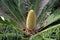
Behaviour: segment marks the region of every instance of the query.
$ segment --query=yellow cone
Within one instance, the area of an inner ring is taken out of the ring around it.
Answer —
[[[34,11],[35,10],[30,10],[28,13],[27,19],[26,22],[26,27],[31,30],[33,30],[36,24],[36,15]]]

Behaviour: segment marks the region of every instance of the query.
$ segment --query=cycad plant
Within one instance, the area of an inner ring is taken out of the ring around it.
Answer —
[[[0,17],[0,40],[60,40],[60,1],[58,0],[1,0],[0,4],[1,2],[3,4],[1,4],[4,8],[4,10],[2,10]]]

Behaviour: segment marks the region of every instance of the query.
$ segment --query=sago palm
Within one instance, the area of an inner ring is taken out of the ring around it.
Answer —
[[[60,21],[59,23],[60,19],[60,1],[58,0],[1,0],[2,4],[5,9],[4,11],[2,10],[0,17],[0,40],[60,40]]]

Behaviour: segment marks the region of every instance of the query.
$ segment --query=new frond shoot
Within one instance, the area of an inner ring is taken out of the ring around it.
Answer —
[[[26,32],[29,34],[35,34],[34,27],[35,29],[36,23],[36,12],[35,14],[34,10],[30,10],[28,13],[28,14],[26,22]]]

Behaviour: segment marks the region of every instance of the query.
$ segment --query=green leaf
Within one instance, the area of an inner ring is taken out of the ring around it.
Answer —
[[[18,0],[2,0],[2,2],[9,11],[11,15],[13,15],[18,22],[25,21],[24,12],[24,10],[23,3],[22,3]]]
[[[56,21],[60,20],[60,8],[59,8],[51,14],[45,21],[43,24],[45,25],[43,26],[47,26],[52,23]]]
[[[55,5],[57,5],[55,4],[59,2],[59,0],[49,0],[49,1],[43,9],[41,13],[38,18],[37,23],[38,26],[38,23],[41,28],[44,22],[51,14],[52,12],[52,15],[55,10],[53,11]]]
[[[11,24],[16,25],[16,22],[11,19],[11,18],[6,15],[2,16],[0,16],[0,23],[5,24]]]
[[[53,26],[52,26],[48,28],[47,29],[40,32],[32,36],[31,36],[30,40],[59,40],[60,36],[60,24],[58,24]]]
[[[28,40],[28,38],[25,38],[26,34],[24,31],[19,28],[14,26],[15,25],[9,24],[10,25],[5,24],[1,25],[0,23],[0,40],[4,39],[2,40],[6,39],[4,40],[20,40],[18,39],[24,40]]]
[[[29,0],[30,4],[30,9],[36,10],[35,11],[37,14],[37,10],[39,9],[39,7],[41,0]]]
[[[21,35],[13,33],[7,33],[5,34],[0,34],[0,40],[20,40],[25,39],[21,37]],[[26,38],[25,40],[27,40]]]

